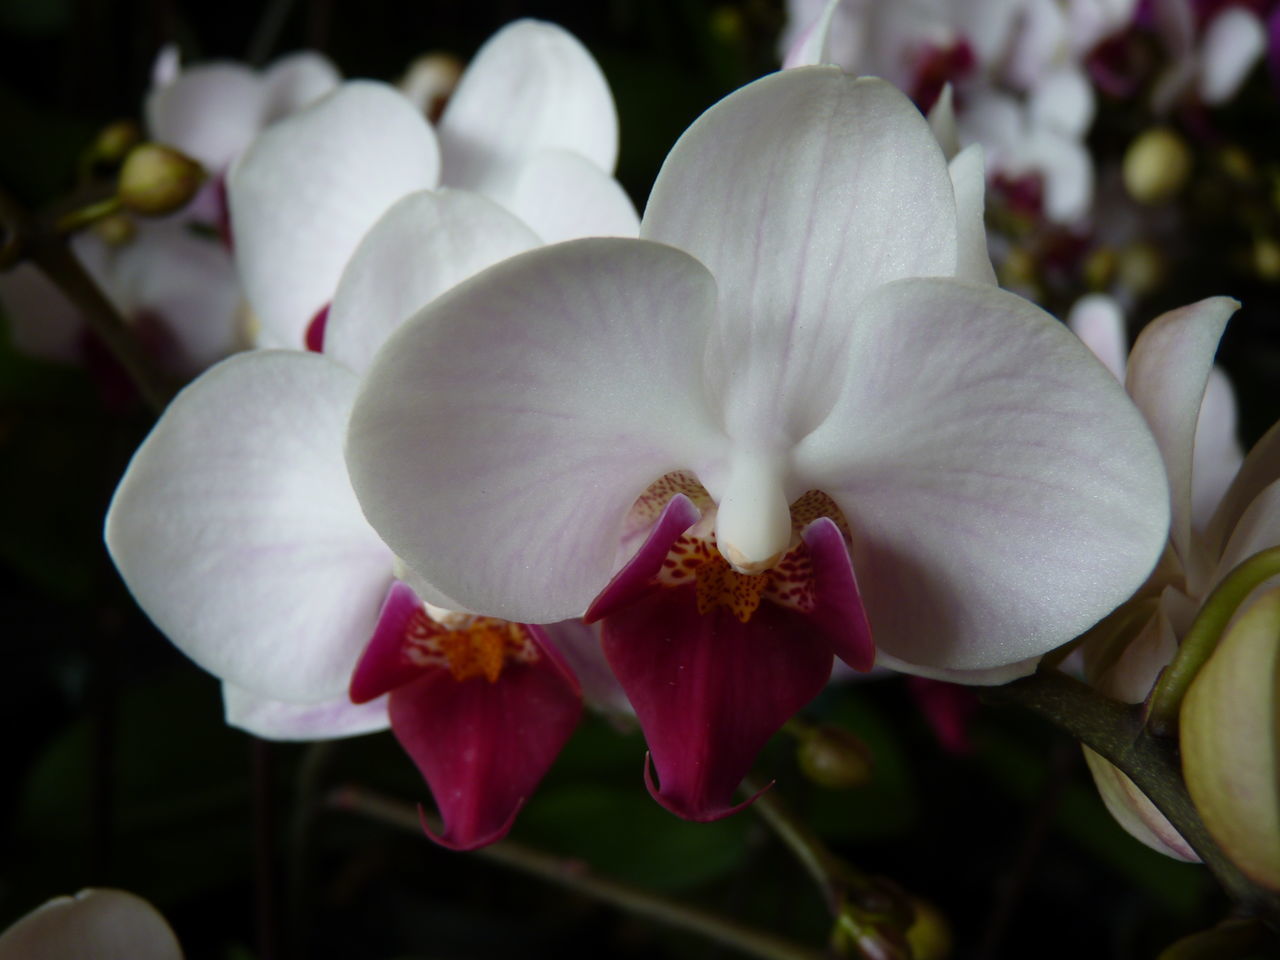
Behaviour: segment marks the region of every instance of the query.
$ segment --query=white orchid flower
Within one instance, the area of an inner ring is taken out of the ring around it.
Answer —
[[[229,191],[236,254],[248,301],[259,320],[261,345],[294,348],[322,343],[321,320],[349,258],[371,226],[397,201],[414,192],[444,187],[469,190],[490,197],[530,226],[543,242],[589,235],[635,235],[638,220],[629,199],[611,175],[617,154],[617,119],[611,95],[597,64],[575,38],[554,24],[525,20],[506,26],[485,43],[459,81],[436,131],[415,105],[389,85],[356,80],[262,134],[231,171]]]
[[[69,960],[73,958],[92,958],[96,960],[182,960],[182,951],[173,931],[163,917],[150,903],[131,893],[114,889],[85,889],[75,895],[54,898],[21,918],[12,926],[0,933],[0,960]]]
[[[656,181],[638,239],[590,239],[543,248],[501,263],[433,303],[390,338],[371,368],[352,417],[347,449],[353,484],[369,520],[410,569],[460,605],[522,622],[551,622],[583,613],[602,620],[606,653],[646,732],[668,807],[697,820],[721,816],[761,743],[828,681],[834,652],[861,670],[876,660],[915,673],[991,682],[1028,672],[1040,655],[1083,631],[1132,594],[1148,575],[1167,537],[1167,489],[1157,447],[1123,390],[1068,330],[1024,299],[957,275],[981,241],[925,118],[891,85],[817,66],[771,75],[736,92],[705,113],[678,141]]]

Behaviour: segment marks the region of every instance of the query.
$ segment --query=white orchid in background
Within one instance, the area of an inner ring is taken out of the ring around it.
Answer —
[[[329,97],[262,134],[231,173],[229,187],[236,255],[249,303],[258,318],[262,345],[296,348],[323,344],[323,314],[333,297],[338,278],[364,234],[392,204],[411,193],[443,186],[487,195],[526,223],[543,242],[589,235],[635,235],[638,221],[630,201],[611,175],[617,155],[617,119],[611,95],[599,67],[576,39],[553,24],[524,20],[505,27],[484,44],[459,81],[437,129],[433,130],[417,107],[390,86],[366,81],[349,82]],[[394,326],[403,316],[379,319]]]
[[[1233,98],[1268,48],[1268,27],[1264,20],[1273,2],[1181,0],[1152,0],[1151,13],[1154,27],[1165,47],[1169,64],[1158,79],[1152,94],[1153,106],[1158,112],[1168,112],[1184,94],[1193,93],[1203,103],[1214,106],[1226,103]]]
[[[497,265],[433,303],[391,337],[372,365],[352,416],[347,455],[354,487],[369,520],[410,569],[459,604],[517,621],[550,622],[583,614],[602,620],[605,651],[645,730],[667,807],[695,820],[723,816],[762,742],[826,684],[835,654],[862,670],[876,661],[923,674],[990,683],[1030,671],[1037,657],[1093,625],[1146,579],[1167,537],[1168,499],[1158,449],[1120,387],[1069,331],[1027,301],[980,281],[985,257],[980,177],[954,180],[931,130],[914,106],[888,84],[817,66],[768,76],[721,100],[686,132],[662,166],[637,239],[588,239],[535,250]]]
[[[97,960],[183,960],[181,948],[170,926],[152,905],[134,894],[114,889],[85,889],[75,895],[54,898],[21,918],[12,926],[0,933],[0,960],[71,960],[76,957]]]
[[[1236,409],[1229,381],[1212,361],[1225,326],[1238,303],[1219,296],[1162,315],[1142,330],[1125,365],[1124,317],[1109,298],[1098,296],[1083,300],[1072,312],[1069,324],[1123,382],[1154,433],[1168,471],[1172,518],[1169,547],[1155,574],[1135,600],[1085,645],[1087,676],[1104,694],[1132,704],[1145,701],[1163,668],[1170,662],[1206,597],[1238,564],[1260,551],[1280,544],[1280,433],[1275,427],[1244,459],[1236,436]],[[1170,823],[1121,771],[1092,753],[1085,752],[1106,805],[1125,829],[1150,847],[1181,859],[1199,859]]]

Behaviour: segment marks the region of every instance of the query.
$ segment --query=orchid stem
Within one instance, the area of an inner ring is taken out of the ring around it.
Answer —
[[[1183,781],[1176,745],[1167,739],[1152,735],[1144,727],[1142,706],[1122,704],[1099,695],[1085,684],[1056,671],[1044,671],[983,692],[990,701],[1014,703],[1038,713],[1119,768],[1149,798],[1200,857],[1227,893],[1245,911],[1280,932],[1280,897],[1254,884],[1230,861],[1211,838],[1198,815]]]
[[[780,796],[775,795],[771,787],[749,777],[743,781],[742,790],[748,795],[758,795],[752,808],[767,824],[792,853],[820,889],[829,907],[836,912],[842,897],[842,882],[852,877],[865,886],[870,882],[833,854],[811,828],[794,814]]]
[[[504,841],[473,851],[476,856],[553,883],[671,927],[697,934],[763,960],[823,960],[824,954],[719,916],[616,881],[591,874],[581,861],[557,857],[511,841]],[[418,810],[411,804],[391,799],[357,786],[343,786],[329,793],[327,803],[330,808],[358,814],[423,838]]]
[[[106,345],[124,369],[146,402],[157,412],[162,411],[174,393],[173,384],[156,366],[131,332],[127,324],[71,252],[64,237],[60,235],[56,227],[34,217],[6,191],[0,190],[0,221],[4,234],[0,247],[0,267],[11,266],[25,259],[32,263],[72,301],[89,327]]]

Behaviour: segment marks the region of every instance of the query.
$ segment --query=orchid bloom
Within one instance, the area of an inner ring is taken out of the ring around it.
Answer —
[[[539,249],[501,263],[436,301],[392,335],[372,365],[353,412],[346,451],[354,487],[368,519],[411,570],[458,603],[518,622],[551,622],[583,614],[602,621],[604,650],[644,729],[661,786],[650,788],[666,807],[695,820],[730,813],[734,791],[763,742],[827,683],[834,654],[861,671],[878,662],[914,673],[994,683],[1029,671],[1040,655],[1083,631],[1125,599],[1148,575],[1167,537],[1167,491],[1157,448],[1123,391],[1070,332],[1027,301],[991,286],[981,221],[982,170],[954,180],[927,122],[890,84],[812,66],[771,75],[740,89],[707,111],[677,142],[655,182],[638,239],[587,239]]]
[[[1183,95],[1191,91],[1202,102],[1212,106],[1227,103],[1232,99],[1268,48],[1270,35],[1280,28],[1280,11],[1271,0],[1211,0],[1154,0],[1151,7],[1154,26],[1166,49],[1169,65],[1157,80],[1152,96],[1154,109],[1167,113]]]
[[[324,353],[264,350],[233,357],[204,374],[173,401],[135,457],[113,498],[105,534],[113,560],[139,603],[177,647],[223,681],[228,721],[260,735],[280,739],[316,739],[390,727],[426,778],[446,824],[437,841],[464,850],[499,839],[576,726],[583,698],[568,658],[591,665],[581,625],[533,626],[478,616],[416,581],[363,518],[348,480],[341,447],[361,372],[392,324],[487,265],[539,244],[531,230],[493,201],[465,191],[419,191],[401,199],[368,231],[342,275],[329,312]],[[594,675],[588,689],[603,701],[611,698]]]
[[[1208,594],[1241,562],[1261,550],[1280,544],[1280,431],[1274,428],[1243,460],[1235,435],[1236,409],[1229,382],[1212,361],[1226,323],[1239,304],[1220,296],[1166,313],[1149,324],[1138,337],[1125,367],[1124,319],[1110,298],[1098,296],[1084,299],[1071,313],[1070,325],[1124,383],[1155,435],[1168,471],[1172,518],[1168,551],[1146,588],[1086,645],[1086,676],[1105,694],[1129,703],[1144,702]],[[1183,860],[1199,859],[1186,841],[1123,773],[1091,752],[1085,754],[1108,809],[1130,834],[1152,848]]]
[[[75,895],[54,898],[24,916],[0,935],[0,960],[67,960],[71,958],[92,958],[96,960],[183,960],[181,948],[170,926],[152,905],[136,895],[117,889],[85,889]]]
[[[617,154],[617,121],[611,94],[598,66],[577,40],[554,24],[523,20],[508,25],[487,41],[462,75],[436,130],[409,99],[385,84],[356,80],[263,133],[234,167],[228,181],[236,255],[248,300],[259,322],[258,343],[295,349],[325,345],[324,319],[342,271],[366,232],[395,202],[411,193],[443,187],[472,191],[491,198],[525,222],[543,242],[589,235],[635,235],[638,220],[629,199],[611,175]]]

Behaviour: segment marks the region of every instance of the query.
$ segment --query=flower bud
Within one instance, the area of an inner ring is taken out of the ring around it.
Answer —
[[[850,789],[867,784],[872,778],[873,759],[869,748],[851,732],[832,725],[823,725],[808,730],[801,734],[797,752],[797,760],[802,771],[811,781],[829,789],[839,790]]]
[[[136,223],[125,214],[116,213],[102,218],[94,223],[92,228],[95,234],[109,246],[114,247],[121,247],[132,241],[137,231]]]
[[[1239,613],[1191,684],[1180,712],[1180,734],[1184,777],[1192,800],[1210,834],[1228,857],[1256,884],[1280,892],[1280,589],[1272,589]]]
[[[1139,135],[1129,146],[1123,159],[1123,180],[1128,193],[1141,204],[1156,204],[1172,198],[1184,187],[1189,178],[1192,165],[1192,155],[1184,140],[1174,131],[1166,127],[1154,127]]]
[[[86,158],[89,163],[115,164],[121,161],[125,156],[140,140],[141,133],[137,123],[131,120],[119,120],[108,125],[100,131],[89,149]]]
[[[159,144],[148,142],[134,147],[126,157],[119,176],[117,195],[122,205],[132,212],[146,216],[160,216],[175,212],[190,202],[204,179],[204,169],[195,161],[175,149]]]
[[[933,904],[918,898],[913,898],[914,918],[906,933],[906,938],[911,950],[912,960],[946,960],[952,952],[952,942],[949,924],[943,914]]]

